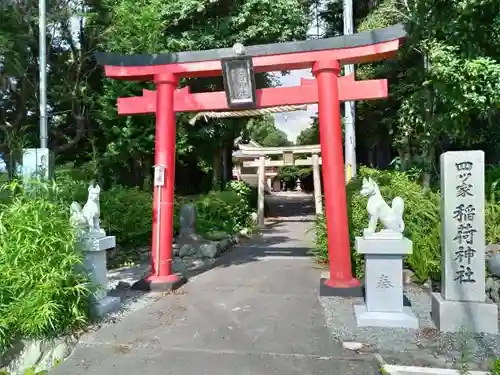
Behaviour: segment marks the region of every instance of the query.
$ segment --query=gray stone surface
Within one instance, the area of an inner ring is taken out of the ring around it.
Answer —
[[[437,327],[442,331],[460,331],[465,328],[474,332],[498,333],[498,315],[497,306],[486,303],[485,266],[485,212],[484,173],[484,151],[457,151],[441,154],[441,190],[442,200],[441,204],[442,226],[442,274],[441,295],[434,294],[432,305],[433,317]]]
[[[402,312],[403,308],[403,298],[402,257],[399,255],[374,255],[370,254],[365,256],[365,298],[366,306],[368,311],[388,312]]]
[[[498,332],[498,306],[494,303],[483,303],[472,301],[459,301],[447,300],[439,293],[432,293],[432,314],[434,321],[441,331],[448,332],[459,332],[463,330],[470,332],[479,332],[495,334]]]
[[[395,255],[410,254],[412,251],[412,241],[407,238],[395,239],[379,237],[369,238],[360,237],[356,237],[356,251],[361,254],[380,254]]]
[[[228,375],[241,374],[264,375],[302,375],[306,374],[323,375],[371,375],[375,373],[375,365],[365,360],[360,360],[356,358],[352,360],[326,356],[315,356],[280,353],[251,353],[232,350],[218,350],[206,349],[197,351],[174,348],[166,349],[123,346],[118,344],[102,346],[98,352],[95,347],[83,347],[75,353],[72,359],[75,363],[71,370],[63,373],[64,365],[55,370],[54,374],[75,375],[126,374],[157,375],[193,375],[197,374],[212,375]]]
[[[90,299],[90,306],[91,312],[95,317],[100,317],[112,311],[117,311],[120,307],[120,297],[107,297],[107,263],[106,250],[115,247],[115,236],[106,236],[98,237],[90,235],[82,240],[83,248],[85,256],[84,266],[88,273],[92,284],[93,292]]]
[[[219,250],[219,244],[215,242],[210,242],[208,243],[202,244],[200,245],[198,250],[198,254],[197,254],[199,258],[214,258],[219,255],[220,251]]]
[[[185,257],[192,256],[196,254],[197,250],[193,244],[187,243],[185,244],[184,244],[180,247],[179,254],[180,257]]]
[[[418,328],[418,319],[412,312],[410,307],[403,305],[403,255],[412,253],[412,242],[406,238],[395,239],[377,238],[368,238],[357,237],[356,242],[356,249],[358,253],[365,254],[365,305],[355,305],[355,313],[358,326],[363,327],[369,326],[386,327]]]
[[[14,343],[12,347],[8,350],[6,354],[0,357],[0,367],[6,370],[9,375],[22,374],[31,369],[35,369],[36,373],[50,369],[55,364],[62,361],[70,354],[71,350],[76,344],[76,338],[69,336],[63,338],[51,340],[51,339],[44,340],[18,341]]]
[[[121,299],[118,297],[108,296],[103,297],[105,298],[101,298],[93,302],[90,307],[92,315],[97,317],[101,317],[108,313],[116,311],[120,309],[121,305]]]
[[[417,329],[419,324],[418,319],[412,311],[410,307],[401,305],[402,308],[400,312],[396,312],[392,311],[388,312],[380,311],[369,311],[366,305],[358,305],[354,306],[357,324],[360,327],[380,327],[403,328]]]
[[[195,233],[196,211],[195,205],[191,204],[184,204],[180,210],[180,235],[182,236],[187,235],[191,235]]]
[[[484,151],[455,151],[442,154],[440,168],[441,174],[442,238],[443,248],[442,253],[443,269],[441,293],[446,300],[485,302],[485,219],[484,206],[485,202],[484,189]],[[463,281],[469,280],[468,273],[473,272],[470,278],[475,282],[460,282],[460,275]],[[468,253],[469,248],[473,251]]]
[[[304,218],[288,216],[269,225],[260,238],[238,247],[218,259],[214,269],[198,275],[174,294],[161,297],[155,302],[144,308],[126,316],[122,320],[85,335],[73,355],[52,372],[56,375],[97,374],[190,374],[253,374],[257,375],[284,374],[349,374],[364,375],[372,374],[375,368],[371,359],[343,349],[341,343],[332,344],[325,322],[323,309],[319,303],[317,295],[318,270],[314,269],[307,254],[313,234],[306,232],[313,220],[312,215]],[[309,204],[313,215],[314,203],[312,199],[303,202],[302,198],[269,203],[291,203],[288,210],[307,211],[304,207]],[[275,213],[285,214],[279,206]]]
[[[185,258],[194,258],[198,259],[211,258],[216,258],[223,252],[229,249],[233,243],[237,242],[234,237],[227,234],[223,234],[229,238],[221,238],[215,241],[209,240],[201,236],[194,234],[189,235],[179,235],[176,240],[174,255],[184,259]]]
[[[500,304],[500,278],[493,276],[491,276],[487,278],[486,283],[486,294],[489,299],[498,304]]]
[[[495,253],[488,257],[487,262],[487,267],[489,272],[493,275],[499,278],[500,274],[500,253]]]

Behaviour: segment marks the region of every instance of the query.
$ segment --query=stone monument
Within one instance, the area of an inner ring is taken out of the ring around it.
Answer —
[[[403,256],[412,252],[412,242],[403,236],[404,226],[403,216],[404,208],[404,200],[399,197],[394,197],[391,207],[386,203],[381,194],[377,184],[371,179],[364,178],[362,187],[361,194],[368,197],[367,209],[369,217],[368,227],[363,230],[363,237],[356,237],[356,252],[365,255],[365,304],[354,306],[358,326],[362,327],[371,326],[387,327],[418,328],[418,319],[409,306],[404,306],[403,299]],[[377,233],[376,228],[379,221],[383,224],[384,229]]]
[[[441,219],[442,223],[441,236],[442,253],[441,260],[442,268],[441,293],[432,293],[432,316],[438,330],[448,332],[457,332],[463,330],[478,333],[498,333],[498,313],[496,304],[486,302],[485,291],[485,203],[484,180],[484,151],[454,151],[442,154],[440,160],[441,186]]]
[[[116,241],[115,236],[108,236],[103,229],[100,228],[100,203],[99,201],[100,189],[99,185],[91,184],[88,189],[88,199],[82,210],[78,202],[73,202],[70,207],[70,221],[77,231],[78,240],[82,246],[85,255],[84,268],[89,274],[90,281],[92,285],[91,308],[93,314],[99,317],[120,307],[120,297],[115,297],[107,296],[106,286],[107,280],[107,271],[106,250],[116,247]]]
[[[180,236],[189,236],[195,234],[196,213],[196,209],[194,205],[189,203],[190,204],[185,204],[181,207],[180,212]]]
[[[302,188],[300,179],[298,178],[297,177],[295,191],[298,192],[302,192]]]

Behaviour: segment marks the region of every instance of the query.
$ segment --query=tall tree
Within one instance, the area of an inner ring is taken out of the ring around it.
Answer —
[[[500,154],[498,144],[498,130],[492,125],[499,119],[499,47],[500,3],[495,0],[381,0],[359,2],[367,6],[368,13],[355,21],[359,31],[387,26],[400,22],[406,25],[408,36],[397,60],[359,66],[357,72],[358,78],[389,78],[390,99],[377,102],[359,104],[357,113],[358,151],[370,149],[369,155],[364,155],[364,160],[369,160],[376,165],[390,160],[391,146],[399,157],[402,169],[417,165],[422,168],[424,184],[430,184],[431,176],[436,170],[436,155],[447,149],[476,147],[489,149],[489,157],[499,158]],[[332,29],[338,30],[338,12],[330,15]]]
[[[273,147],[288,146],[292,144],[288,139],[286,134],[281,130],[276,127],[274,117],[270,115],[253,118],[248,121],[246,128],[243,132],[245,138],[251,139],[266,147]]]
[[[125,53],[155,53],[228,47],[239,41],[246,45],[286,41],[305,38],[309,17],[309,0],[187,0],[183,1],[165,0],[55,0],[48,3],[48,86],[50,147],[58,152],[58,162],[73,161],[79,165],[90,162],[92,173],[109,182],[116,182],[139,185],[150,180],[154,143],[154,120],[152,116],[119,117],[116,112],[116,97],[139,95],[143,87],[154,88],[149,83],[116,82],[105,78],[93,59],[93,53],[98,50]],[[2,89],[0,121],[0,151],[7,151],[37,144],[38,122],[38,33],[36,1],[10,1],[0,3],[0,58],[5,64],[5,75],[16,77],[17,89],[9,91]],[[178,115],[177,151],[181,177],[178,186],[183,187],[182,181],[200,180],[212,172],[229,176],[233,141],[245,127],[248,119],[217,120],[197,123],[194,127],[187,124],[188,115]],[[180,82],[190,85],[194,91],[223,90],[221,77],[212,79],[198,79]],[[268,74],[258,74],[256,78],[259,88],[277,84]],[[219,160],[224,167],[216,171]]]
[[[296,141],[297,145],[312,145],[320,143],[319,132],[319,122],[318,117],[313,117],[313,123],[308,127],[300,132],[298,136]]]
[[[212,1],[200,0],[176,1],[144,0],[140,1],[124,0],[115,1],[105,0],[111,16],[108,29],[100,48],[110,51],[118,51],[124,53],[144,52],[157,53],[164,51],[180,51],[227,47],[239,42],[246,45],[291,40],[305,36],[309,17],[308,2],[282,0],[278,1],[260,0],[231,1],[227,0]],[[135,158],[137,164],[142,166],[151,165],[153,145],[153,119],[147,116],[142,119],[130,118],[118,118],[114,109],[116,96],[125,96],[136,95],[144,85],[106,81],[102,103],[100,126],[102,132],[105,136],[106,152],[116,160],[126,160],[125,155],[141,154],[141,159]],[[219,155],[228,155],[232,150],[234,138],[240,134],[248,119],[208,121],[194,127],[186,124],[186,115],[178,117],[178,153],[182,162],[199,163],[189,154],[204,155],[212,158],[212,169],[218,174]],[[221,77],[213,79],[200,79],[184,82],[192,87],[194,91],[223,90]],[[257,79],[259,87],[269,86],[274,83],[265,75],[259,75]],[[230,158],[226,157],[225,170],[230,169]],[[219,176],[215,176],[213,180],[217,180]]]

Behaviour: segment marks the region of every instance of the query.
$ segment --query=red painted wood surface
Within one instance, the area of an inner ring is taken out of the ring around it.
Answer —
[[[393,40],[359,47],[307,52],[293,53],[281,55],[259,56],[253,58],[253,64],[255,72],[264,72],[303,69],[311,68],[316,61],[327,60],[338,61],[342,64],[354,64],[377,61],[393,57],[396,53],[403,40]],[[174,74],[180,78],[184,78],[217,76],[222,74],[221,64],[220,60],[207,61],[187,63],[177,63],[165,65],[131,66],[105,66],[105,73],[109,78],[128,80],[152,80],[155,74],[169,73]]]
[[[287,105],[313,104],[318,102],[318,93],[316,79],[301,79],[301,86],[269,88],[257,90],[257,107],[262,108]],[[178,112],[196,112],[218,110],[229,110],[225,92],[189,93],[189,87],[181,88],[175,91],[174,110]],[[339,97],[341,101],[379,99],[388,97],[388,85],[386,79],[378,80],[354,81],[354,75],[339,77]],[[118,112],[121,115],[156,113],[156,91],[143,90],[143,96],[118,98]]]
[[[387,80],[355,81],[354,76],[338,77],[341,65],[370,62],[394,57],[402,41],[398,39],[358,47],[275,55],[255,56],[252,63],[256,72],[263,72],[302,69],[313,69],[316,79],[302,79],[300,86],[261,89],[257,91],[257,108],[318,103],[324,186],[325,190],[325,211],[327,218],[327,231],[330,266],[330,276],[325,284],[334,288],[347,288],[359,286],[359,281],[352,276],[351,268],[342,143],[340,101],[384,98],[388,96]],[[173,190],[175,175],[175,112],[195,112],[228,109],[225,92],[190,93],[188,88],[174,89],[178,78],[219,76],[222,72],[220,60],[147,66],[105,66],[105,74],[111,78],[127,80],[154,80],[161,98],[156,91],[144,90],[142,96],[127,98],[118,98],[118,112],[123,115],[156,113],[156,130],[155,161],[166,166],[166,187],[155,186],[153,213],[163,212],[153,224],[153,233],[162,235],[153,237],[152,258],[157,257],[159,262],[153,263],[153,274],[145,280],[152,284],[167,284],[177,280],[172,271],[172,232],[160,229],[173,226]]]

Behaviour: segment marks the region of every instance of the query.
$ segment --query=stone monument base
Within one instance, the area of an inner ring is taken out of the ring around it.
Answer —
[[[106,251],[108,249],[114,248],[116,244],[116,240],[115,236],[108,236],[103,232],[93,233],[89,234],[81,239],[85,253],[85,259],[84,266],[89,274],[91,288],[95,288],[95,290],[90,298],[90,311],[92,316],[97,317],[101,317],[108,313],[119,309],[121,300],[119,297],[115,297],[107,296],[107,274]]]
[[[419,329],[419,323],[418,319],[409,306],[403,306],[403,312],[389,312],[367,311],[366,305],[355,305],[354,310],[358,327],[371,327],[369,326],[378,327],[401,328]]]
[[[468,332],[479,333],[485,333],[498,334],[498,309],[496,304],[487,302],[455,301],[445,300],[440,293],[432,293],[432,318],[437,328],[443,332],[459,332],[464,330]]]
[[[101,317],[111,312],[117,311],[121,305],[121,299],[118,297],[105,296],[104,298],[97,300],[92,300],[90,307],[91,314],[96,317]]]

